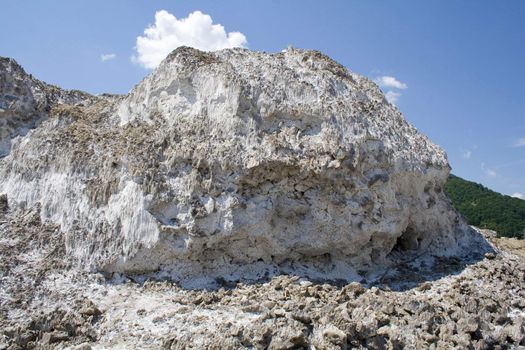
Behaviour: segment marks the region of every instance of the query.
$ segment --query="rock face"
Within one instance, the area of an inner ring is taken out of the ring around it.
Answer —
[[[357,272],[372,271],[398,255],[431,250],[433,255],[454,255],[479,243],[476,236],[451,207],[441,189],[450,171],[445,153],[405,121],[396,107],[388,103],[375,83],[348,70],[318,52],[291,49],[279,54],[258,53],[238,48],[209,53],[181,47],[170,54],[159,67],[126,96],[94,96],[58,90],[28,77],[12,60],[1,60],[0,122],[11,126],[0,134],[6,156],[0,160],[0,191],[7,194],[9,206],[24,208],[39,207],[41,219],[59,224],[65,235],[67,252],[85,267],[110,272],[141,273],[161,270],[180,280],[212,275],[257,278],[283,270],[332,278],[358,278]]]
[[[7,155],[9,153],[11,138],[20,135],[25,135],[29,129],[36,127],[42,120],[46,118],[52,106],[60,103],[75,104],[94,99],[92,96],[80,91],[65,91],[57,87],[46,84],[34,78],[26,73],[21,66],[12,59],[0,57],[0,157]]]

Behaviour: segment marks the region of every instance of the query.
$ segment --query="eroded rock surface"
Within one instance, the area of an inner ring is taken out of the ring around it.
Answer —
[[[30,129],[34,128],[42,122],[48,115],[53,106],[64,103],[72,105],[92,102],[96,98],[78,90],[67,91],[40,81],[27,74],[23,69],[15,60],[8,58],[0,57],[0,158],[6,155],[10,152],[11,140],[12,138],[19,135],[25,135]]]
[[[518,349],[525,344],[525,260],[503,248],[482,260],[471,261],[454,258],[437,258],[429,270],[427,256],[422,256],[405,263],[412,266],[397,265],[373,283],[322,283],[291,275],[276,276],[264,283],[231,283],[221,279],[221,287],[213,291],[185,289],[169,281],[135,281],[124,276],[107,280],[101,275],[70,269],[63,238],[56,226],[40,222],[38,212],[9,211],[0,214],[0,349],[315,349]],[[496,246],[502,241],[494,239]]]
[[[434,255],[459,255],[466,246],[470,252],[483,250],[482,243],[451,207],[441,189],[450,169],[444,152],[406,122],[396,107],[388,103],[375,83],[352,72],[318,52],[289,49],[285,53],[269,54],[236,49],[207,53],[188,48],[179,48],[125,97],[91,97],[49,88],[24,74],[11,60],[3,61],[2,120],[16,122],[1,138],[10,137],[10,153],[0,160],[0,189],[14,208],[38,208],[42,220],[59,225],[64,234],[66,250],[82,267],[109,272],[144,273],[161,270],[175,280],[191,283],[211,283],[219,276],[232,280],[242,278],[255,280],[287,271],[306,276],[352,280],[388,264],[395,255],[431,250]],[[16,130],[35,126],[38,120],[39,126],[27,134]],[[13,95],[18,102],[9,102]]]
[[[206,53],[182,47],[171,54],[160,67],[125,96],[92,96],[47,85],[27,74],[11,59],[0,60],[0,349],[314,349],[449,349],[504,349],[525,346],[525,265],[517,243],[495,240],[494,250],[476,229],[468,227],[452,208],[441,190],[450,170],[444,152],[404,121],[397,108],[387,103],[377,86],[317,52],[290,49],[273,55],[237,49]]]

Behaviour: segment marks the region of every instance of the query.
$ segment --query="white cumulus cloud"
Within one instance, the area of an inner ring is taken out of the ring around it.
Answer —
[[[520,198],[518,199],[523,199],[524,197],[524,195],[522,193],[516,192],[512,194],[511,197]]]
[[[514,144],[514,147],[525,147],[525,138],[520,138],[516,140]]]
[[[392,76],[382,76],[375,79],[374,80],[375,83],[384,88],[404,89],[408,88],[407,84],[404,83]]]
[[[100,57],[101,61],[103,62],[115,59],[117,56],[117,55],[113,53],[109,53],[107,54],[102,54]]]
[[[392,76],[388,76],[380,76],[372,80],[382,88],[388,89],[385,94],[385,98],[392,104],[396,104],[402,94],[398,90],[404,90],[408,88],[407,84],[400,81],[396,78]]]
[[[246,36],[239,32],[226,32],[224,27],[220,24],[214,24],[210,16],[199,11],[195,11],[189,14],[188,17],[179,19],[165,10],[155,12],[155,23],[144,30],[144,36],[137,36],[135,49],[137,54],[133,57],[133,60],[146,68],[152,69],[158,66],[161,61],[174,49],[181,46],[189,46],[206,51],[211,51],[235,47],[246,47],[247,43]]]
[[[395,104],[398,100],[401,95],[401,93],[389,90],[389,91],[386,92],[385,96],[388,102]]]

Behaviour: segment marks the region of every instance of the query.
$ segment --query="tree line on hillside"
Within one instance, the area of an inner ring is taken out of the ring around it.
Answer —
[[[469,224],[482,228],[495,230],[500,237],[508,237],[525,238],[525,200],[515,198],[492,191],[480,184],[468,181],[451,174],[445,185],[445,192],[451,200],[453,205],[466,219]]]

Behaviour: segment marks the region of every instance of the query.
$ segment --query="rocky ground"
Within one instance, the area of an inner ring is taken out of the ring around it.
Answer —
[[[495,240],[495,253],[488,253],[484,258],[434,259],[415,257],[373,278],[365,276],[361,282],[346,283],[311,281],[296,276],[282,275],[253,285],[219,280],[223,287],[212,291],[184,289],[167,281],[155,281],[80,272],[65,259],[63,237],[55,226],[41,223],[37,211],[10,212],[0,197],[0,349],[109,349],[139,348],[144,349],[237,349],[242,348],[269,349],[343,349],[358,348],[381,349],[507,349],[525,347],[525,264],[522,241]]]

